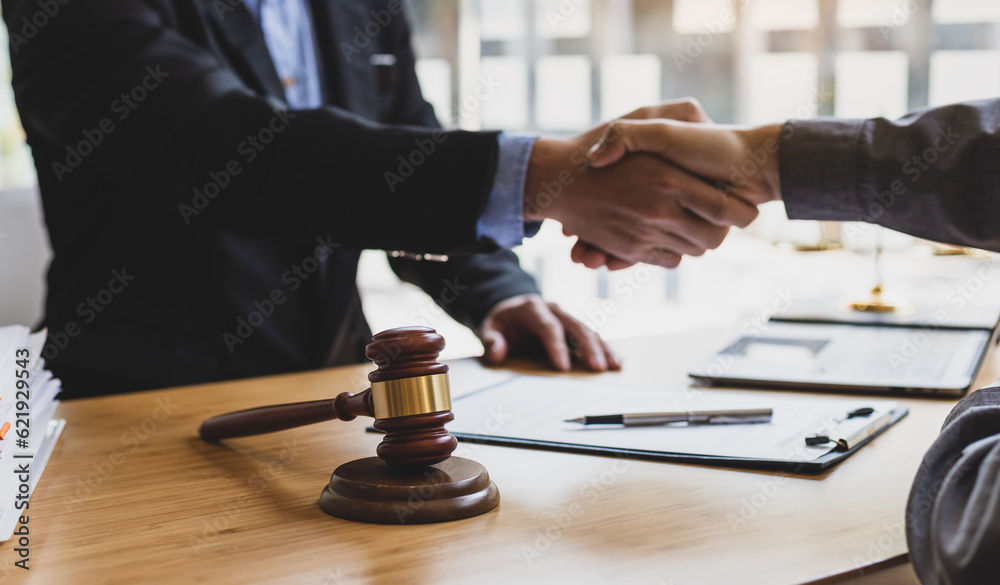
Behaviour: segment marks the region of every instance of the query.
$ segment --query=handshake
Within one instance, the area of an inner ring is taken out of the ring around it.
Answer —
[[[579,238],[572,251],[572,259],[591,268],[623,269],[639,262],[674,268],[684,255],[697,256],[720,245],[732,226],[745,227],[757,217],[759,204],[780,198],[778,147],[781,125],[746,128],[713,124],[695,100],[680,100],[637,110],[626,116],[568,139],[538,138],[531,154],[524,192],[524,220],[537,221],[547,218],[561,222],[565,234]]]

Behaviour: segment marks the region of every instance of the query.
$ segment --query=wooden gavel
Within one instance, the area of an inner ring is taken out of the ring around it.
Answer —
[[[370,388],[356,394],[345,392],[332,399],[262,407],[217,416],[204,421],[199,429],[200,436],[207,441],[269,433],[335,419],[349,421],[359,416],[373,417],[375,429],[386,433],[377,450],[377,456],[390,465],[399,467],[429,465],[447,460],[458,445],[456,438],[443,427],[452,419],[448,366],[436,361],[445,344],[443,337],[429,327],[403,327],[380,332],[366,347],[366,356],[379,367],[369,374]]]
[[[366,347],[366,355],[379,367],[368,376],[372,387],[357,394],[345,392],[332,399],[257,408],[218,416],[204,421],[199,430],[201,437],[208,441],[273,432],[334,419],[349,421],[359,416],[375,417],[374,427],[386,433],[377,450],[378,458],[370,457],[341,464],[334,472],[319,498],[320,508],[332,515],[355,521],[390,524],[406,524],[451,521],[482,514],[496,508],[500,500],[499,491],[484,467],[475,461],[450,455],[457,447],[457,439],[445,430],[444,425],[452,420],[448,366],[437,362],[445,340],[430,327],[403,327],[378,333]]]

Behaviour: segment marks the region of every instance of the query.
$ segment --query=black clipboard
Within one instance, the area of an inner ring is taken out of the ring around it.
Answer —
[[[463,401],[478,399],[485,400],[494,392],[506,393],[511,391],[511,384],[517,384],[519,380],[529,384],[568,384],[582,392],[589,388],[592,392],[596,387],[594,383],[562,378],[538,378],[530,376],[517,376],[453,399],[453,407],[457,420],[449,425],[459,427],[450,431],[461,441],[480,444],[546,450],[581,454],[622,457],[646,460],[694,464],[741,469],[765,470],[804,474],[819,474],[848,457],[883,433],[908,414],[908,409],[899,405],[884,412],[877,427],[869,426],[865,432],[852,438],[849,445],[836,445],[838,437],[831,436],[830,444],[835,446],[830,451],[809,460],[762,458],[683,452],[664,450],[615,447],[590,443],[541,440],[519,436],[514,432],[504,433],[504,426],[488,430],[488,425],[476,428],[475,432],[468,432],[461,427]],[[798,400],[811,404],[824,399],[803,394]],[[857,408],[864,400],[838,399],[840,404],[854,403],[848,408]],[[843,419],[838,423],[844,423],[850,410],[846,410]],[[536,396],[539,401],[548,400],[541,396]],[[844,428],[839,426],[834,432],[839,432]],[[497,400],[496,404],[503,404],[504,400]],[[788,397],[787,393],[774,393]],[[472,426],[472,422],[462,421]],[[716,394],[720,391],[707,391]]]
[[[458,432],[452,433],[461,441],[480,444],[535,449],[592,455],[623,457],[645,460],[693,464],[741,469],[777,471],[815,475],[823,472],[832,466],[842,461],[873,440],[908,414],[908,408],[899,407],[891,411],[891,416],[887,424],[853,446],[844,450],[835,449],[810,462],[718,456],[647,450],[613,448],[569,443],[549,442],[499,436],[482,435]]]

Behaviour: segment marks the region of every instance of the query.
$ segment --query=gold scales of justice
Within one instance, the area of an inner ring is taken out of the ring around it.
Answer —
[[[916,312],[916,305],[903,296],[885,289],[884,282],[883,259],[884,244],[883,239],[883,227],[875,225],[874,266],[875,285],[865,293],[839,303],[837,308],[842,312],[890,315],[908,315]],[[844,247],[840,240],[840,222],[820,222],[820,239],[818,243],[812,244],[797,243],[790,246],[793,250],[803,252],[823,252],[839,250]]]
[[[884,287],[883,258],[884,243],[883,238],[883,229],[876,226],[876,239],[874,252],[875,284],[865,296],[846,302],[845,307],[847,311],[880,314],[907,315],[916,312],[916,305],[904,297],[890,291],[886,291]]]
[[[884,276],[882,267],[884,246],[883,241],[884,228],[875,225],[876,233],[876,241],[874,251],[875,284],[865,296],[844,303],[842,307],[845,311],[876,314],[897,315],[903,316],[915,313],[918,307],[910,300],[891,291],[886,291],[884,287]],[[983,257],[983,251],[972,248],[955,246],[926,241],[925,243],[933,256],[956,256]]]

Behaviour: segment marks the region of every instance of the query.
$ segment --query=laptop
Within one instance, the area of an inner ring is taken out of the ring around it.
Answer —
[[[689,375],[702,385],[716,385],[936,396],[960,396],[969,391],[988,352],[995,344],[1000,316],[1000,305],[977,307],[960,315],[927,310],[910,316],[851,314],[822,309],[832,305],[817,303],[771,319],[762,327],[748,331],[690,371]]]

